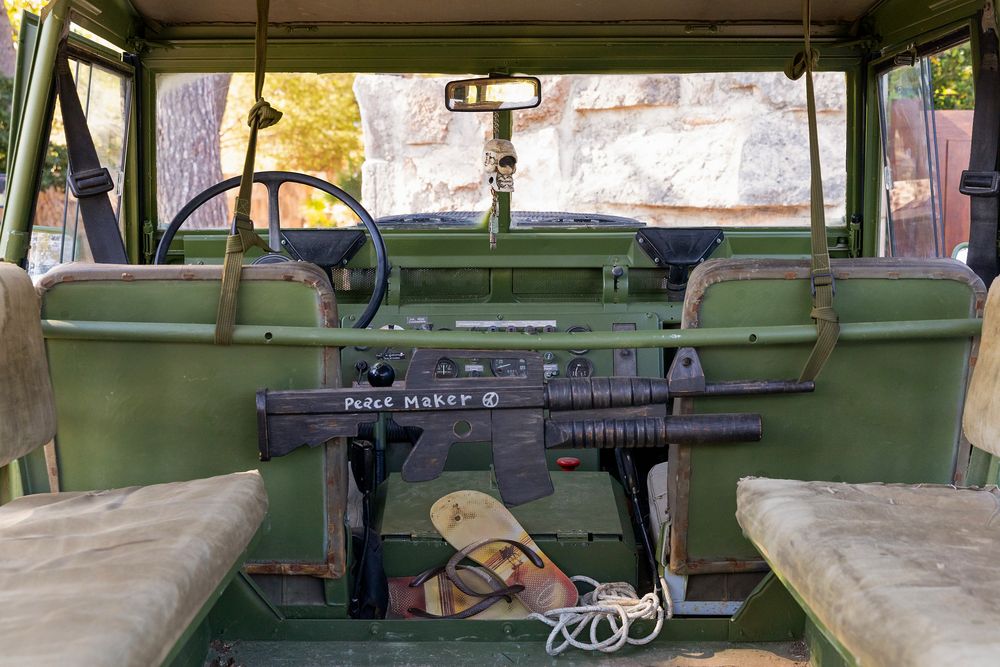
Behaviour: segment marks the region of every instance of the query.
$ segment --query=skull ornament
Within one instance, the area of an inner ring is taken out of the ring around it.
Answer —
[[[512,142],[502,139],[492,139],[486,142],[484,149],[484,167],[486,184],[493,190],[499,192],[514,192],[514,180],[513,176],[516,171],[517,159],[516,151]]]

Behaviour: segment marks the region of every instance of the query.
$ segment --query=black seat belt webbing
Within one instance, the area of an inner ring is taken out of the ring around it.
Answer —
[[[87,239],[95,263],[107,263],[128,264],[127,255],[108,193],[115,188],[114,182],[108,170],[101,165],[78,93],[65,50],[60,48],[56,61],[58,94],[65,132],[69,162],[68,184],[77,200]]]
[[[998,56],[1000,45],[992,16],[992,6],[988,6],[984,18],[979,42],[981,59],[975,89],[975,100],[969,169],[962,174],[960,192],[970,196],[970,232],[967,264],[983,281],[988,287],[1000,271],[998,260],[998,219],[1000,215],[1000,177],[997,163],[1000,146],[1000,62]]]

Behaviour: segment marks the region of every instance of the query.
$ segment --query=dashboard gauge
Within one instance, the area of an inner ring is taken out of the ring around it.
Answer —
[[[495,377],[527,377],[527,363],[525,359],[521,358],[499,358],[491,360],[490,366]]]
[[[590,332],[592,331],[590,327],[581,325],[576,325],[568,328],[566,333],[579,333]],[[575,355],[581,355],[585,354],[590,351],[587,349],[574,349],[568,351]]]
[[[566,371],[568,377],[575,378],[587,378],[592,376],[594,371],[593,363],[589,359],[582,357],[577,357],[568,362]]]
[[[452,359],[445,357],[441,357],[436,364],[434,374],[436,379],[450,379],[457,378],[459,374],[458,366]]]

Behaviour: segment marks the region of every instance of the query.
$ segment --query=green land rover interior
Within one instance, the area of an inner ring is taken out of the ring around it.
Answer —
[[[790,0],[356,3],[339,0],[53,0],[43,7],[10,1],[16,59],[0,82],[7,125],[0,272],[0,663],[21,665],[644,664],[697,666],[994,665],[1000,652],[999,483],[1000,271],[1000,48],[993,0]]]

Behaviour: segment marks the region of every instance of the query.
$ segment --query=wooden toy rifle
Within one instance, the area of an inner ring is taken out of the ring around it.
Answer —
[[[369,432],[381,413],[390,413],[398,426],[419,428],[419,435],[400,472],[407,482],[427,481],[440,476],[453,443],[491,442],[494,471],[501,496],[508,505],[518,505],[553,493],[545,452],[557,448],[636,448],[683,444],[699,444],[759,441],[763,434],[760,414],[719,414],[636,417],[635,407],[665,405],[672,396],[755,394],[812,391],[812,383],[773,381],[705,384],[694,350],[679,350],[669,379],[637,377],[556,378],[544,381],[542,355],[531,352],[419,349],[413,355],[405,381],[384,387],[273,391],[263,390],[257,393],[260,460],[283,456],[303,445],[316,446],[336,437],[359,437],[359,431]],[[440,359],[475,359],[486,361],[516,356],[520,372],[508,377],[440,377],[436,370]]]

